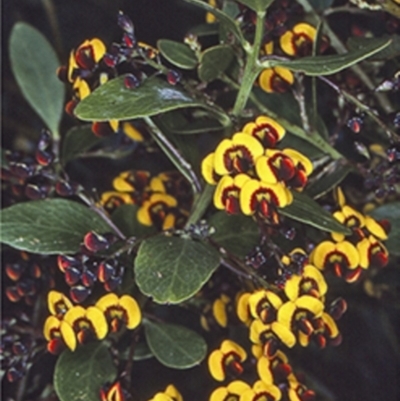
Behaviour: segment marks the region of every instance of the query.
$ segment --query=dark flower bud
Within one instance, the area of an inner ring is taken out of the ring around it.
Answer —
[[[169,70],[167,74],[167,79],[168,83],[172,85],[176,85],[181,79],[182,76],[181,75],[178,71],[174,70]]]
[[[78,282],[81,278],[81,271],[74,267],[70,267],[65,270],[65,282],[70,286],[72,286],[78,283]]]
[[[107,237],[96,233],[97,232],[91,231],[85,235],[84,240],[84,245],[88,250],[92,252],[96,252],[107,249],[110,246],[111,242]]]
[[[48,166],[54,161],[55,157],[54,153],[50,151],[48,151],[37,149],[35,155],[36,161],[42,166]]]
[[[90,270],[86,270],[82,275],[81,279],[82,283],[85,287],[92,287],[95,282],[97,278],[95,274],[91,271]]]
[[[121,29],[122,29],[127,33],[133,35],[134,31],[134,26],[130,18],[121,11],[119,11],[118,18],[118,24]]]
[[[101,262],[98,267],[97,274],[97,276],[100,282],[104,283],[108,281],[115,273],[115,271],[114,267],[110,264],[105,262]]]
[[[124,78],[124,84],[125,88],[129,89],[133,89],[137,88],[140,84],[140,81],[135,75],[131,74],[127,74]]]
[[[69,293],[70,297],[74,303],[81,303],[87,299],[91,292],[90,289],[81,285],[76,285],[78,286],[71,287]]]

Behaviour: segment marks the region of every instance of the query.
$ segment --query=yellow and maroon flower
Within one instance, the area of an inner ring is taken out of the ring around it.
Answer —
[[[258,176],[262,181],[273,184],[280,182],[285,182],[290,187],[292,187],[298,190],[302,190],[306,184],[308,177],[313,172],[313,166],[310,160],[302,154],[292,149],[277,150],[271,149],[267,149],[264,156],[258,157],[256,164],[256,171]]]
[[[122,388],[121,383],[118,381],[113,384],[102,388],[100,391],[100,397],[101,401],[124,401],[125,399],[124,392]]]
[[[107,211],[112,212],[118,207],[125,204],[133,204],[134,202],[131,195],[132,194],[114,191],[106,191],[108,192],[104,192],[101,196],[100,203]]]
[[[256,180],[257,179],[250,179],[245,183],[240,192],[240,205],[242,212],[246,215],[256,215],[261,218],[269,220],[274,224],[279,224],[279,217],[276,209],[285,207],[293,201],[293,196],[289,189],[287,189],[285,185],[281,183],[272,184]]]
[[[73,306],[71,301],[63,294],[57,291],[52,290],[48,294],[48,308],[51,314],[60,318],[64,315],[65,315],[68,310]]]
[[[309,295],[313,296],[317,298],[322,298],[326,294],[327,290],[327,285],[324,277],[318,269],[312,265],[308,264],[304,268],[301,275],[296,274],[291,276],[286,282],[284,288],[285,293],[289,300],[293,301],[299,297],[303,295]]]
[[[357,243],[357,248],[360,258],[359,265],[360,263],[361,268],[367,269],[371,265],[379,267],[384,267],[388,262],[389,255],[387,250],[385,246],[371,234]]]
[[[64,340],[68,347],[72,350],[76,348],[76,340],[82,344],[93,338],[101,340],[108,334],[108,326],[107,321],[102,311],[96,307],[91,306],[86,309],[81,306],[74,306],[65,314],[60,327],[61,333]],[[72,338],[71,331],[69,327],[72,327],[74,335]]]
[[[227,386],[219,387],[212,392],[210,396],[209,401],[239,401],[242,394],[247,390],[251,389],[250,385],[245,382],[239,380],[235,380],[228,384]]]
[[[314,297],[309,295],[304,295],[293,301],[288,301],[279,308],[277,315],[277,321],[281,323],[294,333],[296,334],[300,332],[300,331],[307,335],[311,335],[314,330],[312,324],[312,320],[321,316],[324,309],[324,305],[321,301]]]
[[[262,345],[263,353],[266,357],[271,358],[276,354],[280,345],[283,344],[290,348],[294,346],[296,342],[296,339],[293,333],[285,326],[279,322],[275,321],[270,324],[265,324],[259,320],[254,320],[250,327],[250,339],[253,343]]]
[[[313,251],[311,255],[312,262],[319,270],[328,269],[333,271],[336,276],[343,277],[348,282],[353,282],[357,280],[361,273],[360,262],[360,254],[356,247],[351,243],[347,241],[336,243],[329,241],[322,241]]]
[[[287,398],[291,401],[312,401],[315,397],[315,392],[307,388],[303,383],[299,382],[295,375],[291,374],[288,379],[288,387],[285,389],[287,393]]]
[[[268,290],[259,290],[249,296],[248,301],[249,309],[251,316],[255,319],[259,319],[262,323],[266,324],[270,323],[274,321],[276,317],[276,313],[283,303],[281,299],[275,292]]]
[[[223,176],[219,182],[214,193],[214,206],[218,209],[226,210],[225,211],[230,214],[235,214],[239,213],[240,209],[240,192],[244,185],[251,178],[245,174],[238,174],[233,178],[227,175]]]
[[[241,346],[234,342],[230,340],[224,340],[221,344],[220,348],[212,352],[209,356],[208,361],[208,365],[210,373],[216,381],[223,381],[226,377],[228,373],[235,376],[239,375],[243,372],[243,368],[242,363],[247,357],[247,353]]]
[[[45,338],[48,342],[47,346],[47,350],[51,353],[57,355],[67,346],[73,351],[75,349],[76,345],[75,334],[71,326],[64,322],[56,316],[51,315],[47,318],[44,325],[43,333]],[[65,326],[63,329],[66,334],[68,332],[67,338],[70,339],[68,342],[65,341],[61,333],[61,325]]]
[[[278,67],[268,68],[263,70],[258,78],[258,82],[260,86],[265,92],[270,93],[283,93],[287,91],[294,82],[294,76],[292,72],[288,69],[284,67],[280,67],[276,66]]]
[[[95,306],[103,312],[108,322],[112,332],[116,332],[119,331],[123,324],[127,329],[134,329],[141,323],[141,312],[138,304],[135,299],[128,295],[124,295],[119,298],[115,293],[109,293],[100,298],[96,303]]]
[[[177,206],[177,201],[175,197],[164,193],[153,193],[148,200],[145,200],[139,209],[137,215],[138,221],[142,224],[148,226],[154,225],[158,228],[165,230],[172,228],[175,224],[176,218],[174,210]]]
[[[256,159],[264,153],[264,149],[260,142],[255,138],[246,134],[240,132],[233,135],[232,139],[224,139],[216,148],[214,156],[214,165],[215,171],[218,175],[222,175],[242,173],[247,173],[253,169]]]
[[[121,173],[114,179],[112,185],[115,190],[121,192],[135,192],[142,193],[150,183],[150,174],[148,171],[140,170],[129,170]]]
[[[259,116],[254,122],[250,122],[245,125],[242,130],[244,134],[248,134],[258,139],[262,145],[266,148],[270,148],[275,147],[276,143],[280,141],[284,136],[286,132],[284,128],[274,120],[266,116]]]
[[[271,358],[266,357],[260,353],[259,356],[256,356],[257,360],[257,372],[260,379],[266,383],[270,383],[274,382],[279,383],[286,381],[288,377],[292,374],[292,368],[290,364],[286,355],[282,351],[278,350],[275,355]]]
[[[312,26],[306,23],[297,23],[294,27],[283,34],[280,38],[280,44],[281,48],[287,55],[292,56],[298,55],[303,56],[311,54],[312,47],[314,42],[316,38],[316,29]]]
[[[170,384],[171,385],[168,385],[164,391],[165,392],[160,392],[155,395],[150,401],[183,401],[183,397],[182,396],[178,390],[174,385]]]
[[[73,88],[75,96],[80,100],[82,100],[91,94],[91,90],[87,82],[83,79],[79,77],[77,77],[73,83]]]
[[[333,215],[334,218],[344,225],[348,227],[355,232],[356,232],[358,237],[362,239],[363,235],[362,232],[358,229],[362,229],[365,225],[365,216],[357,211],[352,207],[347,205],[343,205],[341,210],[335,212]],[[345,235],[340,233],[331,233],[332,237],[335,241],[339,242],[344,241]]]
[[[254,384],[252,388],[244,392],[241,397],[239,401],[276,401],[280,400],[282,395],[280,389],[276,386],[271,383],[266,383],[261,380],[257,380]]]

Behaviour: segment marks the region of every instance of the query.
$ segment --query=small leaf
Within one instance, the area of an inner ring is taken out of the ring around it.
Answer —
[[[149,359],[153,357],[154,356],[147,343],[148,342],[143,341],[141,342],[140,342],[135,346],[133,358],[134,361],[140,361]]]
[[[153,354],[159,362],[168,367],[178,369],[187,369],[199,364],[203,360],[206,355],[207,349],[207,345],[205,341],[200,335],[193,331],[182,326],[172,324],[151,322],[147,319],[145,322],[145,334],[147,342]]]
[[[270,5],[273,1],[274,0],[239,0],[239,2],[245,5],[253,10],[257,12],[260,11],[265,11]]]
[[[387,60],[395,58],[400,56],[400,35],[396,35],[388,36],[386,34],[385,39],[391,39],[392,41],[389,46],[371,56],[370,60],[373,61]],[[350,50],[354,50],[365,47],[371,40],[371,38],[359,37],[350,37],[348,41],[347,40],[347,45]]]
[[[76,202],[63,199],[49,199],[19,203],[0,211],[1,223],[0,222],[1,241],[17,249],[35,253],[46,254],[73,253],[78,251],[86,233],[90,231],[95,231],[99,233],[110,232],[110,227],[92,210]]]
[[[14,25],[11,33],[9,46],[12,71],[19,86],[25,98],[54,135],[58,135],[58,128],[63,112],[63,105],[65,94],[65,88],[56,75],[56,71],[60,64],[52,47],[45,37],[36,29],[26,23],[20,22]]]
[[[289,61],[284,61],[274,60],[270,62],[270,67],[281,66],[297,72],[302,72],[309,76],[330,75],[336,73],[357,63],[373,55],[390,45],[391,41],[386,38],[377,38],[364,47],[344,54],[331,55],[325,56],[305,57]]]
[[[293,219],[328,232],[336,232],[348,235],[352,232],[346,227],[341,224],[328,212],[324,209],[316,202],[306,195],[293,191],[293,195],[294,199],[292,204],[279,210],[280,214]]]
[[[57,395],[61,401],[98,401],[101,388],[105,383],[111,383],[116,379],[117,371],[108,348],[102,343],[91,343],[83,346],[79,346],[77,350],[73,352],[67,350],[63,352],[57,361],[54,373],[54,387]]]
[[[142,292],[146,295],[153,297],[155,302],[162,303],[179,303],[191,297],[201,288],[218,266],[220,258],[218,252],[206,244],[189,239],[162,235],[151,238],[143,241],[139,249],[135,262],[134,270],[137,284]]]
[[[87,126],[82,126],[74,127],[68,131],[62,143],[61,156],[61,161],[64,166],[70,161],[76,158],[78,158],[89,150],[96,145],[100,143],[103,139],[95,136],[92,131],[91,126],[85,125]]]
[[[389,220],[391,225],[391,230],[388,236],[388,240],[384,242],[390,254],[397,256],[400,256],[400,246],[399,248],[400,240],[400,201],[394,202],[383,205],[373,210],[370,214],[373,217],[378,220],[385,219]]]
[[[240,257],[244,257],[258,244],[260,239],[258,229],[256,223],[250,218],[243,215],[229,215],[224,212],[218,212],[209,219],[208,223],[215,228],[215,234],[212,235],[212,238],[216,243],[235,255]]]
[[[306,187],[306,193],[312,198],[317,199],[321,197],[341,183],[352,170],[352,168],[348,166],[335,166],[334,170],[330,173],[323,176],[317,180],[317,181]]]
[[[75,109],[75,115],[82,120],[93,121],[108,121],[112,119],[125,120],[151,116],[172,110],[181,108],[194,107],[204,107],[202,103],[192,98],[182,89],[177,86],[172,86],[166,82],[156,77],[151,77],[145,80],[138,88],[132,89],[127,89],[124,85],[124,75],[107,82],[99,87],[91,94],[80,102]]]
[[[202,24],[192,27],[194,28],[189,29],[188,33],[190,33],[200,38],[201,37],[208,36],[217,35],[219,31],[218,26],[219,28],[219,23],[204,23],[206,24]]]
[[[120,206],[113,212],[112,216],[112,220],[122,232],[122,233],[128,237],[135,237],[139,238],[153,234],[158,230],[153,226],[147,226],[140,224],[137,218],[137,212],[139,208],[137,205],[128,204]]]
[[[169,62],[178,67],[184,69],[190,70],[195,68],[198,62],[195,52],[187,45],[182,43],[166,39],[161,39],[157,41],[157,46],[161,53]]]
[[[197,6],[208,12],[212,13],[220,22],[220,23],[225,25],[236,37],[242,45],[247,42],[244,38],[238,23],[233,19],[222,11],[217,8],[210,5],[208,3],[201,0],[184,0],[189,3]]]
[[[234,55],[232,47],[229,45],[218,45],[207,49],[201,55],[200,60],[200,64],[198,68],[198,72],[199,78],[203,81],[208,82],[218,78],[219,75],[224,72],[229,65],[233,59]]]

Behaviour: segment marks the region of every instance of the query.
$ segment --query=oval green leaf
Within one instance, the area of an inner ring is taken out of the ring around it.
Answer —
[[[274,0],[239,0],[239,2],[245,5],[253,10],[257,12],[260,12],[265,11]]]
[[[389,220],[391,224],[391,230],[388,237],[388,240],[384,242],[384,243],[391,255],[400,256],[400,246],[399,248],[400,240],[400,202],[393,202],[381,206],[375,209],[370,213],[372,217],[378,220],[385,219]]]
[[[224,212],[218,212],[209,219],[208,223],[215,228],[215,234],[213,234],[211,238],[217,243],[231,253],[240,257],[244,257],[258,244],[260,239],[258,229],[256,223],[250,218],[243,215],[229,215]]]
[[[0,221],[1,242],[18,249],[34,253],[45,254],[74,253],[78,251],[83,240],[84,235],[91,230],[102,233],[111,231],[110,227],[104,222],[97,213],[87,207],[75,202],[63,199],[49,199],[19,203],[0,211]]]
[[[160,303],[179,303],[191,297],[201,288],[218,266],[220,258],[218,252],[213,248],[203,243],[189,239],[178,237],[160,235],[143,241],[140,247],[135,261],[134,270],[137,284],[142,292],[146,295],[153,297],[154,301]]]
[[[234,55],[232,47],[229,45],[219,45],[206,49],[201,55],[200,60],[200,64],[198,68],[198,74],[201,81],[207,82],[211,81],[215,79],[222,73],[227,69],[233,59]]]
[[[113,213],[111,217],[113,221],[126,237],[135,237],[139,238],[153,234],[155,234],[157,230],[154,226],[145,226],[139,223],[137,219],[137,212],[139,208],[138,205],[134,205],[126,204],[118,207]]]
[[[281,61],[277,60],[269,61],[267,66],[271,67],[280,66],[285,67],[293,71],[300,72],[310,76],[329,75],[336,73],[346,68],[350,67],[382,50],[391,44],[391,41],[386,38],[377,38],[366,45],[366,46],[353,51],[343,54],[323,56],[305,57],[289,61]]]
[[[54,135],[58,135],[58,128],[63,112],[63,105],[65,94],[65,88],[56,75],[56,71],[60,64],[52,47],[45,37],[36,29],[26,23],[20,22],[13,26],[10,38],[9,46],[11,67],[16,80],[24,96],[31,106],[40,117]]]
[[[316,202],[307,195],[293,191],[293,195],[294,199],[291,205],[281,209],[279,209],[279,213],[285,216],[325,231],[330,232],[336,232],[350,235],[351,233],[350,229],[339,223],[329,212],[324,209]]]
[[[157,41],[157,46],[162,55],[171,63],[176,66],[180,68],[190,70],[195,68],[198,62],[195,52],[187,45],[182,43],[171,40],[165,39],[161,39]]]
[[[395,35],[387,36],[386,34],[385,38],[392,40],[391,44],[382,50],[376,53],[371,57],[371,61],[382,61],[392,59],[400,56],[400,35]],[[348,41],[347,40],[347,45],[351,51],[353,50],[364,47],[371,41],[371,38],[359,37],[350,37]]]
[[[104,384],[113,382],[117,375],[117,371],[108,348],[102,343],[93,343],[83,346],[79,346],[77,350],[73,352],[69,350],[64,351],[59,358],[56,364],[54,374],[54,387],[57,395],[61,401],[98,401],[101,388]]]
[[[147,342],[153,354],[159,362],[168,367],[178,369],[187,369],[199,364],[203,360],[206,355],[207,347],[205,340],[200,335],[193,331],[182,326],[172,324],[151,322],[147,320],[145,322],[145,334]]]
[[[93,133],[90,125],[74,127],[68,131],[64,138],[62,143],[61,156],[61,162],[64,166],[70,161],[81,156],[93,147],[103,141],[103,138],[96,137]]]
[[[323,176],[312,184],[306,187],[306,192],[312,199],[317,199],[324,195],[342,182],[346,177],[353,169],[348,166],[338,166],[334,165],[334,170],[330,173]]]
[[[203,107],[204,104],[194,99],[182,89],[177,86],[173,86],[162,80],[156,77],[151,77],[145,80],[138,88],[132,89],[127,89],[124,85],[124,75],[114,79],[97,88],[94,92],[80,102],[75,109],[74,113],[78,118],[88,121],[108,121],[112,119],[123,120],[141,118],[154,115],[181,108],[194,107]]]

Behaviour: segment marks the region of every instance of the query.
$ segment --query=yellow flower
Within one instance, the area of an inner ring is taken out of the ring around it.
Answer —
[[[48,298],[47,302],[48,304],[48,308],[51,314],[55,316],[61,317],[73,306],[71,301],[63,294],[57,291],[52,290],[48,294]]]
[[[292,72],[288,69],[284,67],[274,67],[272,68],[268,68],[263,70],[258,78],[258,82],[260,86],[265,92],[270,93],[285,93],[294,82],[294,76]]]
[[[153,193],[148,200],[145,200],[142,205],[139,209],[137,215],[138,220],[142,225],[150,226],[155,225],[155,226],[164,230],[169,229],[173,227],[175,223],[175,217],[172,209],[177,207],[178,203],[176,198],[170,195],[163,193]]]
[[[101,196],[100,203],[107,211],[112,212],[118,207],[125,204],[133,204],[134,202],[132,198],[131,194],[122,192],[112,191],[105,191]]]
[[[310,25],[306,23],[299,23],[294,26],[291,31],[290,29],[280,37],[280,45],[282,49],[287,55],[292,56],[299,55],[303,56],[311,54],[312,45],[316,38],[316,29]]]
[[[255,382],[252,388],[244,392],[240,398],[240,401],[262,401],[260,400],[276,401],[280,400],[282,395],[280,389],[276,386],[271,383],[266,383],[261,380]]]
[[[240,196],[240,192],[245,183],[251,178],[245,174],[239,174],[233,178],[230,176],[223,176],[219,182],[214,193],[214,206],[218,209],[226,210],[225,211],[230,214],[235,214],[239,213],[240,209],[240,204],[239,200]]]
[[[209,356],[208,361],[208,365],[210,373],[215,380],[220,381],[224,380],[228,372],[237,375],[241,374],[243,371],[242,363],[247,357],[246,351],[240,346],[236,343],[230,340],[224,340],[221,345],[219,349],[213,351]]]
[[[174,385],[170,384],[171,385],[168,385],[164,391],[165,392],[160,392],[158,393],[151,399],[148,401],[183,401],[183,397]]]
[[[280,297],[272,291],[268,290],[258,290],[249,296],[248,301],[250,314],[254,319],[258,319],[265,324],[270,323],[275,320],[276,316],[276,311],[282,306],[282,301]]]
[[[243,133],[250,135],[258,139],[264,148],[270,148],[275,147],[276,143],[280,141],[284,136],[286,132],[284,128],[274,120],[266,116],[259,116],[254,122],[250,122],[245,125],[242,129]]]
[[[243,393],[252,388],[248,384],[244,382],[239,380],[235,380],[230,383],[225,387],[219,387],[213,391],[208,401],[239,401],[240,397]]]

